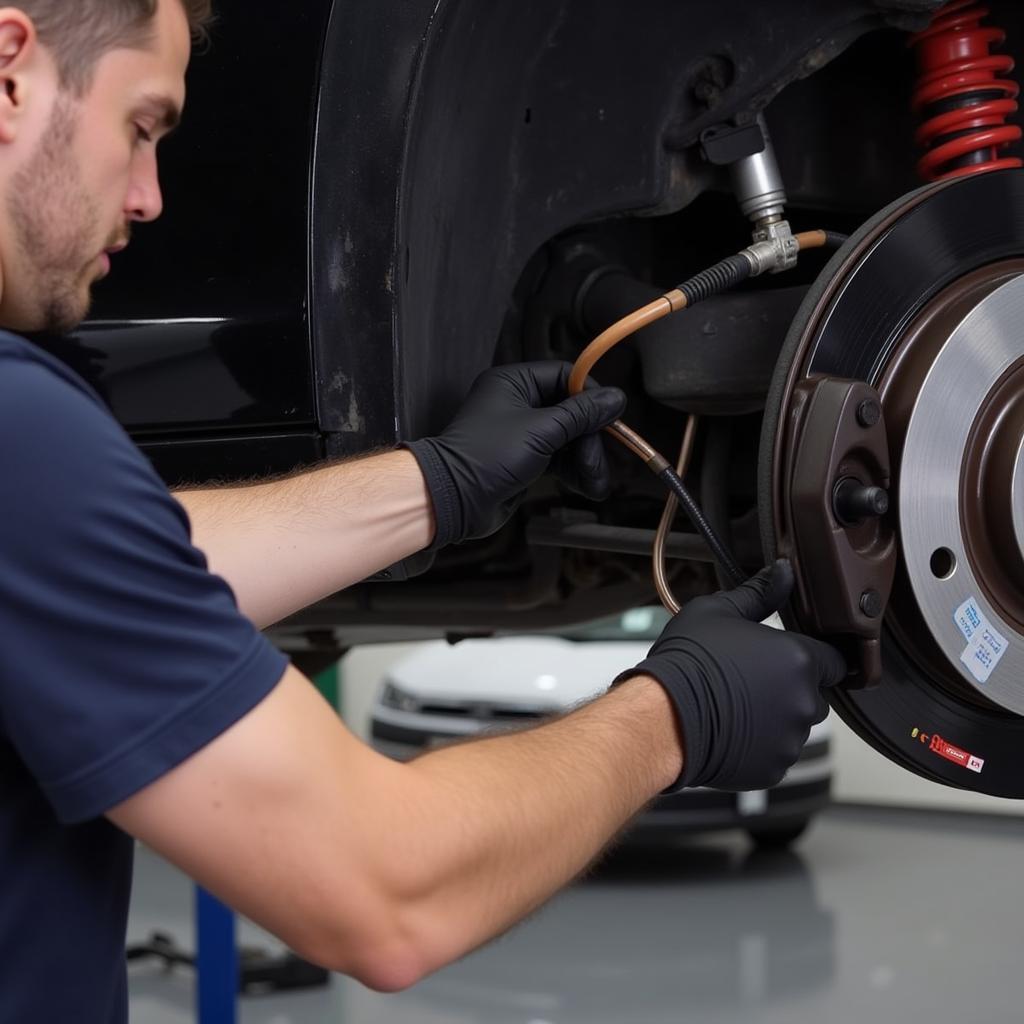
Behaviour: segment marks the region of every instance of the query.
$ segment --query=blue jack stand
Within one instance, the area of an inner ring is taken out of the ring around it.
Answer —
[[[237,997],[239,985],[239,961],[236,940],[236,922],[234,913],[204,890],[196,886],[196,931],[197,951],[196,966],[197,1018],[198,1024],[237,1024]]]
[[[232,911],[206,892],[196,887],[195,930],[197,953],[193,954],[179,947],[168,933],[154,931],[146,942],[134,944],[126,948],[126,960],[131,962],[152,958],[162,961],[168,968],[181,965],[196,969],[197,1013],[196,1020],[201,1024],[237,1024],[237,995],[307,989],[329,985],[330,975],[327,970],[288,951],[275,955],[254,947],[239,950],[236,945],[236,918]]]

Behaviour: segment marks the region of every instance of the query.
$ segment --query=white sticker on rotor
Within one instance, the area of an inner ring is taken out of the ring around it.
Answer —
[[[987,681],[1007,649],[1007,641],[990,623],[979,607],[975,598],[971,596],[955,610],[953,619],[967,641],[967,645],[961,655],[960,660],[967,668],[978,682],[983,683]]]

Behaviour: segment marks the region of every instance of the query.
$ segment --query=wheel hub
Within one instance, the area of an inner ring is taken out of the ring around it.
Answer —
[[[1019,714],[1024,713],[1024,451],[1024,336],[1015,329],[1024,314],[1024,264],[1013,260],[977,272],[940,295],[911,327],[880,387],[884,405],[902,439],[898,495],[900,547],[914,601],[929,634],[951,668],[982,697]]]

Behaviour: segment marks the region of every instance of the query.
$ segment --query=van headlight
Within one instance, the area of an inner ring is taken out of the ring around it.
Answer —
[[[386,707],[406,712],[416,712],[420,706],[417,699],[388,680],[381,690],[380,703]]]

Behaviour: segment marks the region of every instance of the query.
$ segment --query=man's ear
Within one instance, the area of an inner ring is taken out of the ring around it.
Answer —
[[[26,68],[37,48],[37,38],[35,28],[30,18],[18,8],[0,8],[0,144],[13,142],[17,135],[28,91]]]

